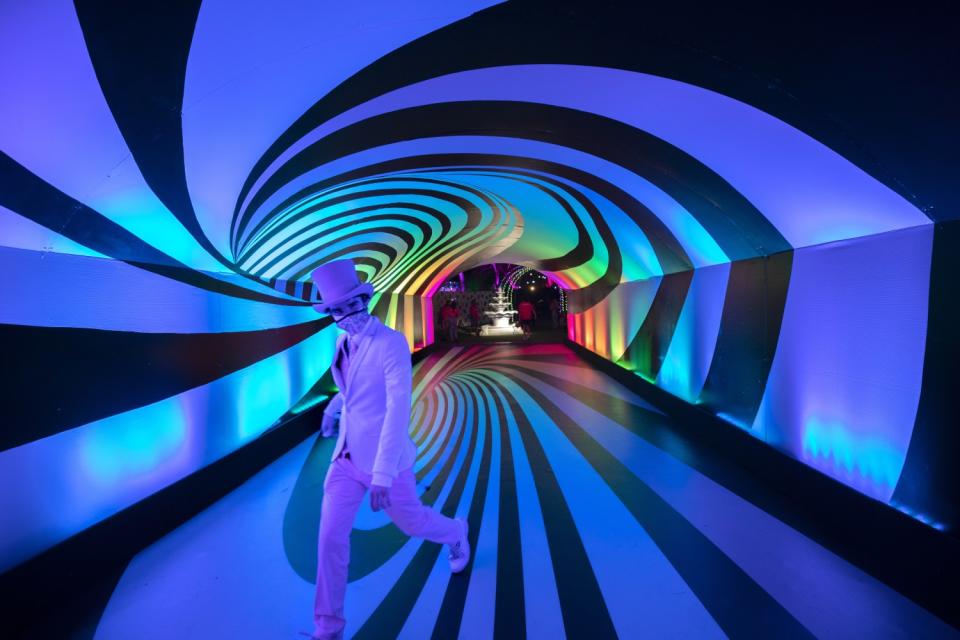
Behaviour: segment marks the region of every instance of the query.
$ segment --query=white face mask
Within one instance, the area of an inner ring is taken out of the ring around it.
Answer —
[[[366,305],[362,298],[355,298],[343,305],[339,305],[337,311],[342,311],[343,315],[332,314],[335,322],[339,328],[353,335],[362,330],[369,318],[369,312]]]
[[[352,335],[359,333],[366,324],[369,318],[369,312],[365,309],[352,312],[335,320],[338,327]]]

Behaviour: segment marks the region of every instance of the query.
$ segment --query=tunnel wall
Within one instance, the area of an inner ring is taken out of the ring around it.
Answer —
[[[388,50],[469,12],[470,5],[438,12],[440,4],[401,8],[409,22],[397,24],[386,2],[353,9],[291,3],[278,7],[216,3],[183,2],[157,7],[120,3],[46,1],[7,4],[0,9],[0,87],[0,263],[9,275],[0,282],[0,332],[11,379],[3,388],[3,434],[0,445],[0,573],[19,564],[241,448],[274,426],[280,417],[298,408],[329,366],[336,330],[309,306],[317,298],[307,278],[252,278],[234,265],[230,251],[203,213],[216,210],[234,161],[244,162],[244,144],[264,142],[257,125],[296,118],[296,105],[315,100],[323,85],[317,74],[288,59],[285,73],[266,73],[285,100],[273,103],[271,114],[243,112],[239,101],[219,102],[224,66],[249,70],[260,61],[229,56],[203,68],[204,43],[197,43],[190,77],[200,84],[184,82],[197,20],[214,47],[229,30],[253,52],[244,20],[259,12],[261,27],[278,18],[301,24],[305,37],[316,37],[315,20],[303,21],[304,12],[330,26],[360,32],[371,16],[395,27],[368,34],[370,50],[358,46],[352,58],[341,51],[325,77],[333,84]],[[402,324],[421,303],[378,293],[384,316]],[[267,31],[258,42],[298,40],[288,31]],[[198,131],[184,113],[203,113],[217,111]],[[213,134],[219,145],[190,145],[204,134]],[[233,128],[228,136],[216,136],[214,124]],[[205,173],[205,156],[218,166]],[[313,82],[301,84],[305,72]]]
[[[917,416],[924,367],[933,225],[870,237],[804,248],[743,264],[722,265],[669,275],[657,280],[620,285],[603,303],[568,319],[571,339],[681,398],[695,404],[811,466],[872,497],[889,502],[901,477]]]
[[[9,375],[4,390],[4,428],[0,451],[0,510],[5,524],[0,528],[0,571],[8,569],[219,459],[261,435],[302,398],[324,372],[331,356],[334,333],[311,309],[236,298],[150,273],[120,260],[1,247],[0,264],[20,277],[5,279],[0,288],[0,328]]]
[[[311,310],[310,269],[330,259],[351,258],[376,290],[374,313],[403,331],[414,349],[432,342],[431,294],[455,272],[492,261],[517,263],[546,272],[570,291],[571,337],[585,346],[856,489],[939,526],[956,527],[957,513],[956,297],[958,192],[951,168],[956,146],[956,87],[939,75],[956,67],[955,38],[943,21],[874,10],[871,21],[841,6],[820,12],[769,7],[745,13],[714,7],[629,7],[599,3],[379,2],[355,4],[184,2],[156,8],[143,3],[47,2],[4,4],[0,18],[0,180],[0,328],[15,380],[4,389],[4,438],[0,452],[0,570],[22,561],[242,446],[294,406],[328,365],[334,331]]]

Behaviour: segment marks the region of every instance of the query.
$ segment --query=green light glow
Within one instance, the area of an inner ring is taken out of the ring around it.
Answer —
[[[308,394],[290,409],[289,413],[293,415],[298,415],[307,411],[321,404],[331,397],[326,394],[322,394],[312,395]]]

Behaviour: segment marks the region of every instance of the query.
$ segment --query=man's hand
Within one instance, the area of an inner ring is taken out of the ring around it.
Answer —
[[[372,484],[370,491],[370,502],[372,510],[376,512],[382,509],[388,508],[391,506],[390,497],[390,488],[388,487]]]
[[[321,426],[321,435],[324,437],[332,437],[337,435],[337,420],[333,417],[324,414]]]

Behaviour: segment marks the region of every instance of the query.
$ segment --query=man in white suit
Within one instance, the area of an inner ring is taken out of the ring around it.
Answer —
[[[331,373],[340,391],[325,409],[321,431],[323,436],[338,436],[324,485],[318,545],[318,568],[314,618],[315,624],[314,638],[342,638],[345,622],[343,606],[347,581],[349,557],[349,538],[355,516],[368,489],[373,511],[383,509],[403,533],[450,546],[449,561],[451,572],[461,572],[470,559],[467,521],[448,518],[422,504],[416,492],[416,480],[412,469],[417,451],[408,431],[411,403],[412,370],[406,336],[384,325],[366,309],[373,292],[372,285],[359,282],[352,260],[339,260],[322,265],[311,274],[323,302],[313,306],[320,313],[329,313],[345,333],[338,337]],[[335,416],[340,412],[338,435]]]

